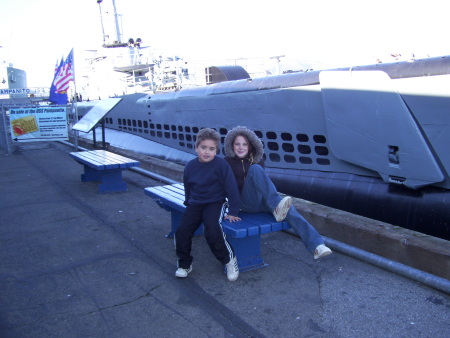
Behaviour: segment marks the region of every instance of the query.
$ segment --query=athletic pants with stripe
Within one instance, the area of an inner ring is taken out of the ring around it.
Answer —
[[[194,259],[191,255],[192,239],[195,232],[203,222],[204,228],[204,236],[214,256],[224,265],[228,263],[234,256],[232,248],[226,239],[226,235],[223,231],[221,223],[224,216],[225,216],[226,202],[218,202],[201,205],[188,205],[186,208],[179,226],[175,234],[176,252],[178,259],[178,267],[188,269]]]

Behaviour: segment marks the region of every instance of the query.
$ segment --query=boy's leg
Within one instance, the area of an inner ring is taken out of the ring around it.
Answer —
[[[230,262],[234,255],[233,249],[226,239],[226,236],[222,228],[222,220],[225,215],[226,203],[210,203],[203,210],[204,235],[211,250],[215,257],[224,265]]]
[[[260,165],[255,164],[250,166],[249,171],[245,180],[243,189],[241,195],[241,206],[242,211],[251,213],[264,212],[272,212],[277,206],[281,199],[274,185],[264,170]]]
[[[179,226],[175,234],[176,252],[178,259],[178,268],[188,269],[191,265],[194,258],[190,255],[192,246],[192,238],[195,232],[202,223],[202,212],[203,206],[194,206],[190,205],[186,207],[186,208],[182,218]]]

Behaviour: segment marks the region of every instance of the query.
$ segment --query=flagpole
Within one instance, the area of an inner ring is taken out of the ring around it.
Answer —
[[[72,57],[73,57],[72,61],[73,77],[74,89],[75,93],[74,98],[75,96],[74,115],[74,119],[75,119],[74,123],[75,125],[78,121],[78,108],[77,104],[78,100],[77,97],[76,82],[75,63],[75,53],[73,47],[72,50]],[[78,150],[78,130],[75,130],[75,149]]]

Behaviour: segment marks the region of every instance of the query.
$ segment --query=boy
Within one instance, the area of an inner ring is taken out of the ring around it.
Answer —
[[[189,161],[184,170],[183,178],[185,193],[185,202],[186,208],[178,229],[175,234],[176,252],[178,259],[176,277],[186,278],[192,270],[192,264],[193,258],[190,254],[193,234],[200,225],[204,223],[204,235],[213,254],[226,268],[228,280],[234,281],[238,278],[239,272],[237,260],[230,245],[227,241],[221,225],[222,219],[225,218],[232,222],[240,220],[238,213],[240,205],[240,196],[235,178],[229,165],[222,158],[215,156],[219,150],[220,136],[214,129],[206,128],[199,131],[197,135],[195,149],[199,157]],[[228,215],[225,215],[226,203],[224,198],[228,198],[229,210]]]

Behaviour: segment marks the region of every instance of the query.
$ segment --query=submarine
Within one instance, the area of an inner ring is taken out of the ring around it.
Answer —
[[[264,144],[266,171],[280,192],[300,198],[444,239],[450,239],[450,110],[450,55],[423,59],[326,70],[293,73],[252,79],[241,66],[214,67],[205,73],[210,77],[209,85],[159,93],[140,93],[117,96],[121,100],[104,117],[104,127],[136,135],[189,154],[195,154],[195,138],[198,131],[205,127],[217,129],[223,140],[229,130],[238,125],[245,126],[255,131]],[[82,118],[94,105],[95,101],[79,104],[78,119]]]

